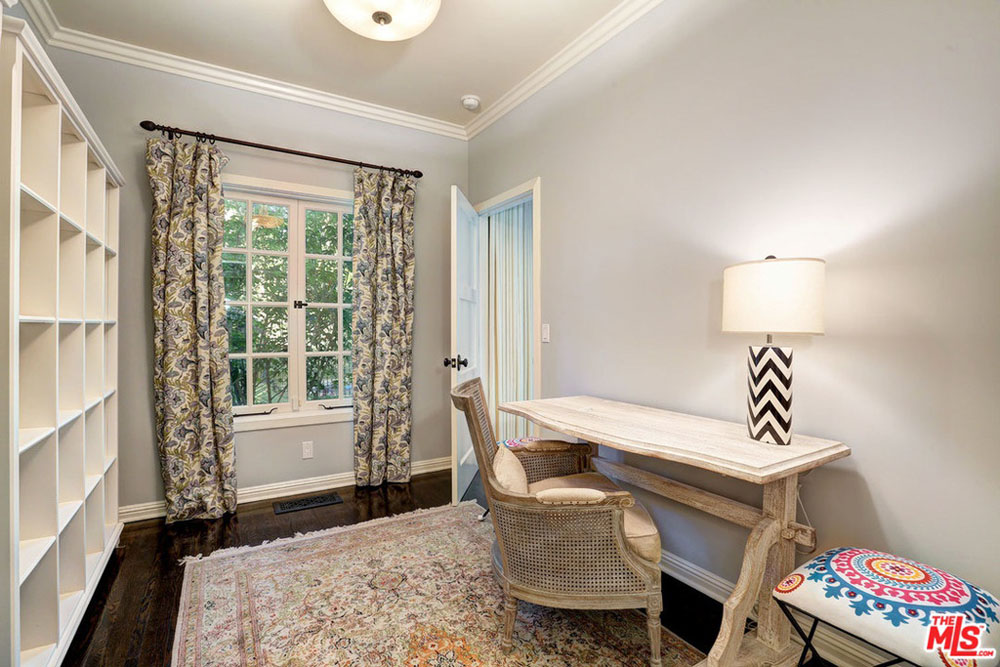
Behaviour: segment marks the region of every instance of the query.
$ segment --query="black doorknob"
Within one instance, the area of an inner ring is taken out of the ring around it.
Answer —
[[[456,361],[452,358],[444,358],[443,363],[444,367],[449,367],[455,365]]]
[[[466,367],[468,366],[469,360],[466,358],[462,358],[460,354],[457,357],[457,368]]]

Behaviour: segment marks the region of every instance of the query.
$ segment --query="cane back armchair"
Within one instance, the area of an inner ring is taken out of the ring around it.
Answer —
[[[456,386],[451,394],[454,405],[465,414],[495,531],[493,567],[504,594],[504,620],[503,649],[511,649],[518,600],[557,608],[602,609],[646,608],[652,667],[660,667],[660,612],[662,608],[659,566],[659,537],[647,514],[631,495],[597,473],[588,473],[590,446],[549,439],[527,442],[511,449],[525,469],[529,484],[528,494],[509,491],[498,482],[492,463],[498,449],[479,377]],[[633,532],[640,520],[655,541],[639,543]],[[579,493],[576,487],[588,487],[587,493]]]

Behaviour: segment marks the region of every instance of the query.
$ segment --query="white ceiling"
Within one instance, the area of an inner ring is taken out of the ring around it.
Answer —
[[[335,20],[321,0],[177,0],[164,3],[128,0],[48,0],[52,10],[62,27],[360,100],[463,125],[476,117],[461,107],[460,96],[470,93],[481,96],[484,110],[615,7],[622,0],[444,0],[435,23],[424,33],[406,42],[377,42],[355,35]]]

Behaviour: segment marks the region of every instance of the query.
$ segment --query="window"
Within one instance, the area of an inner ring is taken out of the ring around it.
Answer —
[[[333,203],[238,193],[226,188],[223,263],[234,413],[238,415],[286,412],[350,405],[352,393],[351,337],[353,216],[350,204]]]

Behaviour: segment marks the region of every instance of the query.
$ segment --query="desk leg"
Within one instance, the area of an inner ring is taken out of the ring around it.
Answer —
[[[758,596],[758,639],[770,649],[780,652],[789,647],[790,637],[790,625],[771,595],[772,591],[782,578],[794,569],[795,542],[789,538],[789,524],[794,523],[796,516],[796,510],[798,475],[793,475],[765,485],[763,495],[763,509],[765,516],[775,519],[781,529],[781,535],[768,554],[766,567]]]
[[[699,663],[698,667],[728,667],[745,661],[738,659],[744,639],[744,632],[746,620],[758,595],[766,567],[767,556],[772,547],[780,540],[780,527],[777,521],[772,518],[767,517],[760,520],[752,530],[746,545],[739,578],[733,591],[724,604],[723,617],[719,634],[706,660]]]
[[[790,627],[770,595],[774,587],[794,566],[794,532],[788,528],[795,518],[797,484],[797,475],[764,485],[763,517],[753,528],[746,544],[740,575],[733,592],[724,604],[723,618],[718,637],[707,658],[697,667],[731,667],[735,665],[779,665],[794,664],[796,651],[790,642]],[[758,602],[758,628],[755,632],[744,635],[745,621],[753,607],[754,601]]]

